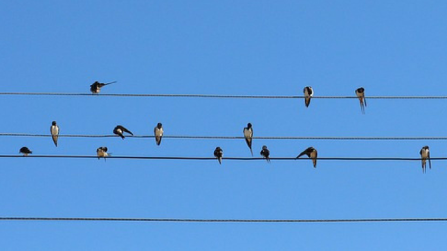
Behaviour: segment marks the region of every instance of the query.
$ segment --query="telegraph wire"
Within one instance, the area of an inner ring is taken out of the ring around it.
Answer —
[[[0,92],[0,95],[7,96],[15,96],[19,95],[24,96],[87,96],[96,97],[100,96],[105,97],[156,97],[179,98],[219,98],[242,99],[302,99],[305,97],[301,95],[229,95],[207,94],[110,94],[104,93],[100,94],[78,93],[68,93],[46,92]],[[367,96],[366,99],[447,99],[447,96]],[[312,99],[358,99],[358,97],[354,96],[313,96]]]
[[[315,136],[254,136],[253,139],[266,140],[389,140],[393,141],[404,140],[447,140],[447,137],[337,137]],[[236,139],[239,140],[245,138],[242,136],[199,136],[177,135],[164,135],[163,138],[166,139],[217,139],[232,140]],[[62,137],[69,138],[120,138],[116,135],[97,135],[75,134],[68,134],[66,135],[60,135],[57,137],[64,138]],[[51,135],[47,134],[16,133],[0,133],[0,138],[1,136],[8,137],[51,137]],[[156,136],[150,135],[130,135],[125,138],[153,138]]]
[[[317,160],[328,161],[421,161],[421,158],[397,157],[318,157]],[[120,156],[110,155],[105,159],[130,159],[153,160],[194,160],[201,161],[216,160],[216,157],[190,157],[168,156]],[[21,155],[1,154],[0,158],[60,158],[83,159],[96,159],[99,157],[95,155],[31,155],[25,156]],[[261,157],[223,157],[223,160],[238,161],[265,161],[265,158]],[[309,158],[284,157],[271,157],[270,160],[287,161],[294,161],[296,160],[305,161]],[[430,159],[434,161],[439,160],[447,160],[447,157],[431,157]]]
[[[117,222],[160,222],[183,223],[359,223],[390,222],[446,222],[447,218],[370,218],[348,219],[204,219],[182,218],[115,218],[71,217],[0,217],[0,221],[74,221]]]

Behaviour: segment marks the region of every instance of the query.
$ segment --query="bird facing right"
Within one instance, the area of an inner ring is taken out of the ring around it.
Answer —
[[[122,134],[125,132],[133,136],[133,133],[127,129],[123,126],[122,125],[118,125],[114,128],[113,133],[119,136],[123,139],[126,137]]]
[[[100,92],[101,88],[105,86],[116,82],[116,81],[111,82],[107,83],[101,83],[97,81],[96,81],[91,85],[90,86],[90,90],[92,93],[93,94],[98,94]]]
[[[313,164],[314,168],[316,168],[317,160],[317,151],[316,149],[312,147],[308,147],[308,148],[299,154],[296,158],[298,158],[304,155],[306,155],[310,158],[312,159]]]
[[[27,155],[32,154],[32,151],[27,147],[22,147],[19,151],[19,153],[22,153],[24,157],[25,156],[29,156]]]

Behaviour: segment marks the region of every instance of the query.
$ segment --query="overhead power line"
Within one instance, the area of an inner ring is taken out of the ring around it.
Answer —
[[[160,222],[183,223],[363,223],[386,222],[446,222],[447,218],[374,218],[352,219],[191,219],[169,218],[97,218],[51,217],[0,217],[0,221],[78,221],[125,222]]]
[[[421,158],[397,157],[318,157],[317,160],[328,161],[421,161]],[[201,161],[216,160],[216,157],[188,157],[166,156],[108,156],[107,159],[130,159],[153,160],[194,160]],[[95,155],[30,155],[26,156],[20,155],[0,155],[0,158],[61,158],[84,159],[94,159],[99,158]],[[223,160],[240,161],[265,161],[265,158],[259,157],[223,157]],[[308,160],[308,158],[284,157],[273,157],[269,160],[287,161],[302,160]],[[439,160],[447,160],[447,157],[443,157],[433,158],[429,158],[434,161]]]
[[[100,96],[105,97],[156,97],[179,98],[219,98],[242,99],[302,99],[305,97],[301,95],[228,95],[206,94],[109,94],[103,93],[99,94],[77,93],[68,93],[46,92],[0,92],[0,95],[12,95],[35,96],[87,96],[96,97]],[[447,99],[447,96],[366,96],[367,99]],[[312,99],[356,99],[359,97],[353,96],[313,96]]]
[[[402,140],[447,140],[447,137],[341,137],[319,136],[256,136],[252,139],[269,140],[389,140],[393,141]],[[242,136],[201,136],[179,135],[166,135],[162,137],[165,139],[215,139],[232,140],[236,139],[239,140],[245,138]],[[68,134],[66,135],[59,135],[59,137],[72,138],[120,138],[116,135],[102,135]],[[47,134],[16,133],[0,133],[0,136],[9,137],[51,137],[51,135]],[[153,138],[156,136],[150,135],[130,135],[125,138]]]

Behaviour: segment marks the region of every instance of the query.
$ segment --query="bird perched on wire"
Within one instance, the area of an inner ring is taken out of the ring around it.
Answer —
[[[97,148],[97,153],[98,161],[101,157],[105,159],[105,158],[109,156],[108,152],[107,154],[108,148],[106,147],[101,147]]]
[[[244,127],[243,132],[245,140],[250,150],[252,156],[253,156],[252,147],[253,130],[252,125],[253,124],[249,123],[248,122],[247,127]]]
[[[163,132],[162,123],[158,123],[156,127],[154,129],[154,133],[156,144],[159,145],[161,144],[161,141],[163,136]]]
[[[267,162],[270,162],[270,157],[269,159],[270,151],[266,148],[268,147],[264,145],[262,148],[261,152],[260,153],[265,159],[266,157]]]
[[[424,146],[420,151],[421,158],[422,162],[422,170],[424,174],[426,171],[426,164],[427,158],[429,163],[429,167],[431,170],[431,166],[430,153],[429,148],[428,146]]]
[[[365,108],[367,105],[365,97],[365,89],[362,87],[361,87],[357,89],[356,90],[355,92],[360,102],[360,104],[361,110],[364,115],[365,112]]]
[[[32,151],[27,147],[22,147],[19,151],[19,153],[22,153],[24,157],[25,156],[29,156],[27,155],[32,154]]]
[[[312,87],[310,86],[306,86],[303,90],[305,101],[306,108],[307,107],[309,107],[311,99],[311,97],[312,97],[314,93]]]
[[[223,156],[223,151],[220,147],[216,147],[216,149],[214,151],[214,156],[218,159],[219,163],[220,164],[221,164]]]
[[[96,81],[91,85],[90,86],[90,90],[92,93],[93,94],[97,94],[99,93],[101,88],[107,85],[112,84],[118,82],[116,81],[115,81],[107,83],[101,83],[97,81]]]
[[[58,146],[58,138],[60,130],[58,125],[57,125],[56,121],[52,121],[52,124],[50,128],[50,132],[52,136],[52,139],[56,147]]]
[[[127,129],[123,126],[122,125],[118,125],[113,129],[113,133],[119,136],[123,139],[126,137],[122,134],[125,132],[133,136],[133,133]]]
[[[299,154],[296,158],[300,158],[301,156],[306,155],[310,158],[312,159],[313,164],[314,168],[316,168],[317,160],[317,151],[316,149],[312,147],[308,147],[308,148]]]

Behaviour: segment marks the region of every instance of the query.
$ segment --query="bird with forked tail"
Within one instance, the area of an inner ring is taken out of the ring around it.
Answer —
[[[429,167],[431,170],[431,166],[430,153],[429,148],[428,146],[424,146],[420,151],[421,158],[422,164],[422,170],[424,174],[426,171],[426,164],[427,158],[429,163]]]
[[[365,108],[367,105],[365,97],[365,89],[362,87],[361,87],[357,89],[356,90],[355,92],[359,100],[362,113],[365,114]]]

